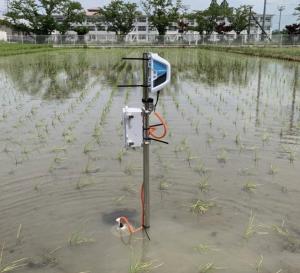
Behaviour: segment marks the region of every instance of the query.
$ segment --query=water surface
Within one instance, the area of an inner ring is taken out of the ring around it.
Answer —
[[[300,230],[299,209],[300,205],[299,162],[300,118],[299,114],[300,68],[297,63],[247,57],[192,49],[167,49],[158,52],[172,63],[173,71],[172,85],[162,92],[157,110],[164,115],[169,125],[168,145],[153,143],[151,149],[151,242],[142,232],[130,237],[119,238],[114,227],[114,218],[126,214],[138,227],[140,215],[139,191],[142,177],[142,150],[123,151],[122,106],[141,107],[141,89],[116,88],[117,83],[141,83],[141,67],[137,62],[125,63],[121,61],[122,56],[141,56],[142,50],[82,50],[1,58],[0,63],[0,174],[0,245],[4,244],[2,267],[21,258],[28,258],[20,272],[74,273],[85,272],[130,272],[129,266],[145,260],[153,264],[152,272],[203,272],[209,268],[213,271],[226,273],[275,272],[300,272]],[[209,207],[205,213],[191,207],[198,200]]]

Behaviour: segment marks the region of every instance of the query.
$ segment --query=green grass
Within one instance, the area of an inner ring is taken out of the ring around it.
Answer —
[[[243,46],[230,47],[214,45],[215,46],[209,45],[205,46],[201,46],[200,49],[205,49],[217,51],[222,51],[242,54],[254,56],[265,57],[288,60],[295,61],[300,61],[300,47],[283,47],[261,46]],[[23,54],[39,53],[44,52],[63,50],[71,50],[73,47],[63,48],[55,48],[51,45],[28,44],[24,44],[10,43],[0,42],[0,57],[7,56]],[[141,44],[140,48],[144,47]]]
[[[0,43],[0,57],[23,54],[37,53],[44,52],[59,50],[58,48],[54,48],[50,45],[44,45],[20,44]]]
[[[254,46],[248,47],[250,46],[244,47],[235,47],[213,46],[204,46],[200,48],[218,51],[222,51],[242,54],[254,56],[273,58],[280,59],[295,61],[300,61],[300,47],[278,47],[266,46],[262,47]]]

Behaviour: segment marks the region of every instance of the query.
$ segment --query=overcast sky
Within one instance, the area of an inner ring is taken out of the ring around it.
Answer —
[[[289,24],[296,23],[297,17],[293,15],[295,7],[300,4],[300,0],[267,0],[267,13],[274,14],[273,23],[273,29],[278,29],[279,15],[277,8],[280,4],[286,6],[286,8],[282,14],[282,26]],[[254,11],[258,13],[263,13],[263,0],[227,0],[231,6],[237,7],[241,5],[254,5]],[[203,9],[207,8],[211,0],[183,0],[184,5],[188,5],[191,10],[196,9]],[[102,6],[110,2],[110,0],[79,0],[85,8]],[[138,3],[141,1],[131,1]],[[219,0],[220,4],[221,0]]]

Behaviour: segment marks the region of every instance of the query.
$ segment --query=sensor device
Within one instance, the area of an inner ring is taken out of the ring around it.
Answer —
[[[155,93],[161,90],[167,85],[170,83],[171,77],[171,66],[169,62],[158,55],[159,54],[153,53],[149,53],[150,61],[150,66],[151,70],[150,77],[150,85],[151,83],[150,92]]]
[[[123,110],[123,122],[125,141],[125,146],[126,148],[130,148],[141,147],[143,143],[143,124],[142,109],[138,108],[129,108],[127,105]]]

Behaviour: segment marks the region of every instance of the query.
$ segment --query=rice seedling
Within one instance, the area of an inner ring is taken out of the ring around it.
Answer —
[[[278,173],[278,169],[271,164],[268,172],[269,175],[274,175]]]
[[[212,251],[220,251],[220,249],[216,248],[213,246],[206,244],[200,244],[195,247],[193,249],[197,252],[201,254],[202,254]]]
[[[255,148],[254,151],[254,155],[253,160],[256,164],[260,159],[260,158],[258,154],[258,150]]]
[[[123,160],[124,155],[126,154],[126,150],[122,149],[118,152],[117,157],[116,159],[120,162],[124,161]]]
[[[262,266],[263,262],[263,257],[261,254],[257,261],[255,265],[255,269],[257,273],[260,273],[261,271]]]
[[[4,273],[11,272],[18,270],[27,266],[28,264],[28,258],[23,258],[9,263],[0,267],[0,273]]]
[[[251,237],[255,234],[264,235],[269,233],[263,229],[265,229],[268,228],[264,225],[260,224],[256,224],[255,221],[255,216],[251,210],[251,214],[249,218],[248,223],[243,236],[245,239],[249,239]]]
[[[66,160],[68,159],[64,157],[61,157],[57,156],[54,158],[54,162],[57,164],[61,164],[62,163]]]
[[[65,153],[67,152],[67,147],[65,146],[61,147],[54,147],[51,151],[54,153],[58,153],[62,152]]]
[[[199,175],[203,175],[207,174],[210,170],[206,167],[204,163],[200,161],[194,169],[194,171],[198,173]]]
[[[84,236],[83,232],[77,231],[71,234],[68,240],[69,245],[72,246],[76,246],[84,244],[94,243],[96,241],[93,238]]]
[[[132,263],[129,268],[129,273],[146,273],[158,268],[162,266],[164,264],[156,264],[156,262],[154,261],[136,261]]]
[[[227,133],[223,128],[221,134],[223,139],[226,138],[227,134]]]
[[[289,232],[284,225],[285,225],[285,223],[283,219],[281,226],[280,224],[280,226],[275,224],[271,226],[272,230],[277,233],[277,234],[282,236],[285,237],[289,236]]]
[[[124,170],[124,173],[128,175],[133,175],[134,171],[134,167],[131,165],[127,165]]]
[[[64,136],[64,141],[67,143],[72,143],[76,141],[76,137],[71,133]]]
[[[169,183],[165,181],[160,181],[159,186],[159,190],[163,191],[167,191],[169,188]]]
[[[212,272],[216,270],[221,270],[225,268],[217,267],[213,264],[215,263],[208,263],[200,266],[199,267],[199,271],[197,272],[202,273],[207,273]]]
[[[2,115],[2,120],[4,120],[8,118],[8,114],[5,112],[3,112]]]
[[[23,159],[22,158],[18,158],[16,154],[14,155],[15,163],[16,166],[24,164],[23,163]]]
[[[262,141],[264,144],[268,142],[269,142],[270,138],[270,137],[269,133],[265,132],[264,132],[261,137]]]
[[[16,239],[17,243],[21,243],[21,239],[23,238],[21,238],[22,224],[20,224],[18,229],[17,232]]]
[[[77,190],[81,190],[82,189],[90,186],[94,184],[95,183],[92,179],[88,178],[80,178],[78,182],[76,184],[76,188]]]
[[[35,116],[35,115],[37,112],[38,108],[34,106],[33,106],[30,111],[31,115],[34,116]]]
[[[258,186],[256,183],[252,182],[247,182],[243,187],[242,189],[247,192],[251,193],[255,192]]]
[[[224,163],[225,165],[226,161],[227,163],[228,157],[227,153],[225,149],[222,149],[220,153],[217,155],[217,159],[219,163]]]
[[[190,205],[189,204],[190,211],[194,214],[204,214],[211,208],[215,206],[215,203],[211,201],[206,201],[199,199],[195,201]]]
[[[235,141],[236,145],[240,145],[241,143],[241,141],[240,134],[237,134],[235,138]]]
[[[16,260],[6,264],[3,264],[3,256],[5,245],[5,243],[3,243],[0,254],[0,273],[6,273],[15,271],[25,267],[28,265],[28,258],[24,258]]]
[[[114,198],[113,200],[116,204],[117,205],[122,205],[124,200],[126,197],[127,196],[123,195],[122,196]]]
[[[251,176],[255,175],[255,169],[245,168],[243,168],[239,170],[238,173],[239,175],[244,176]]]
[[[213,123],[213,118],[209,117],[211,118],[208,118],[209,126],[212,127]]]
[[[214,137],[210,134],[209,135],[208,133],[206,142],[209,146],[210,145],[213,143],[214,139]]]
[[[210,189],[210,185],[208,183],[208,177],[206,177],[200,181],[198,185],[199,188],[201,192],[208,192]]]
[[[131,194],[136,194],[137,192],[136,185],[132,184],[127,184],[126,186],[125,184],[122,188],[122,192],[123,191],[127,192]]]
[[[188,162],[189,166],[190,168],[191,166],[191,162],[194,160],[198,158],[198,157],[192,155],[191,151],[188,151],[186,157],[186,161]]]
[[[289,151],[288,156],[288,158],[291,164],[292,163],[295,161],[296,157],[296,155],[294,151]]]
[[[94,151],[95,151],[93,147],[93,143],[91,142],[88,143],[84,145],[84,151],[83,149],[84,154],[88,154]]]
[[[6,144],[3,150],[3,152],[9,154],[7,153],[12,153],[13,151],[14,150],[10,149]]]
[[[91,159],[89,156],[88,161],[85,167],[84,172],[86,174],[96,173],[100,171],[100,168],[92,168],[91,163]]]

